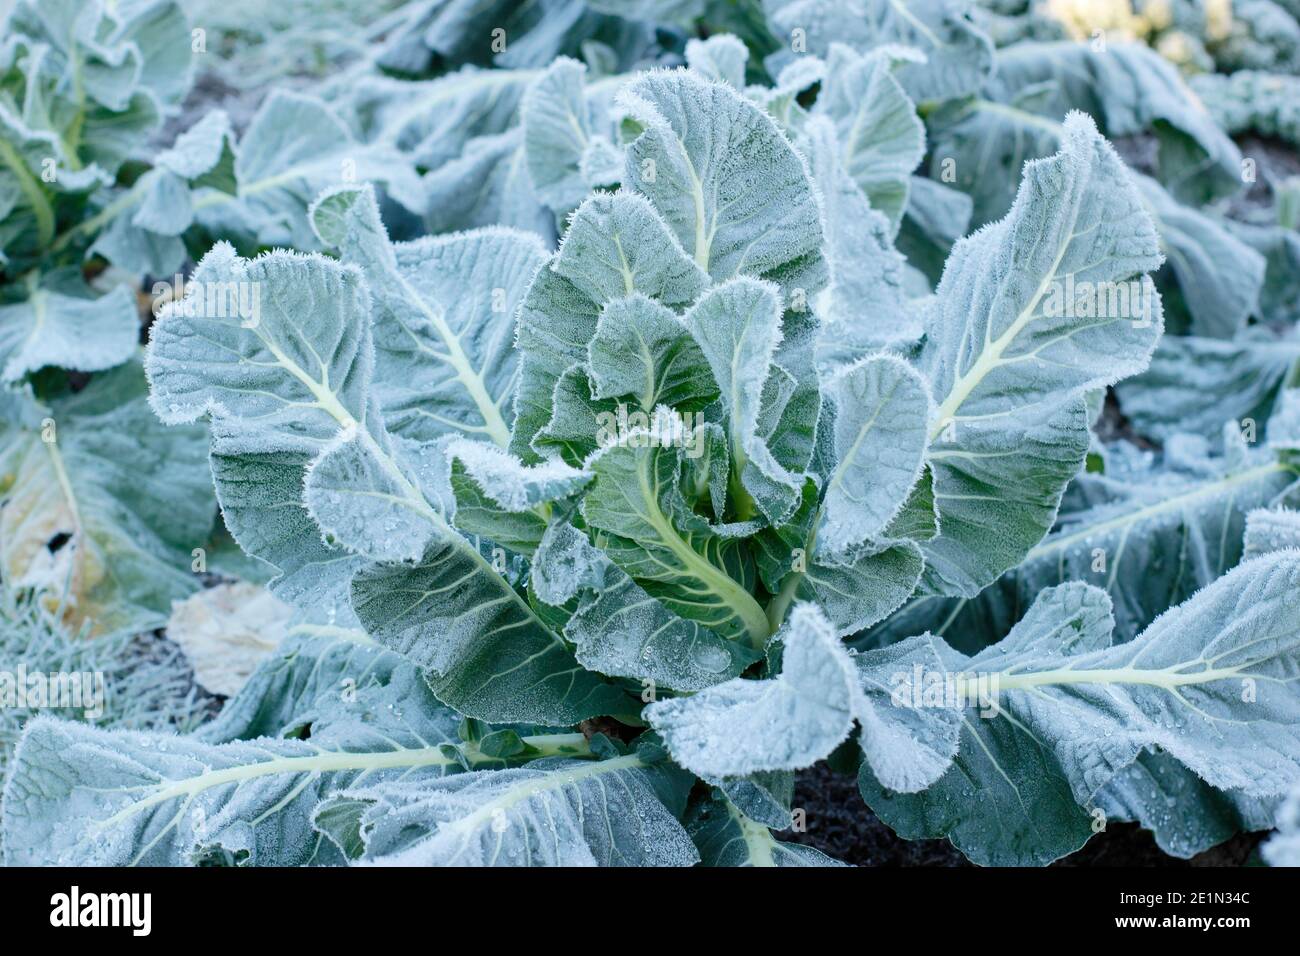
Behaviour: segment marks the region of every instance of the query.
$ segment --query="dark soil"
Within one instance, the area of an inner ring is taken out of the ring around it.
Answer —
[[[962,867],[971,865],[948,840],[904,841],[876,817],[861,798],[853,775],[837,773],[822,763],[798,774],[793,805],[806,810],[806,833],[782,832],[779,838],[817,848],[835,859],[858,866],[921,866]],[[1113,824],[1075,853],[1056,862],[1053,866],[1116,866],[1171,867],[1236,866],[1246,864],[1265,834],[1242,834],[1189,860],[1172,858],[1161,851],[1150,834],[1134,824]]]

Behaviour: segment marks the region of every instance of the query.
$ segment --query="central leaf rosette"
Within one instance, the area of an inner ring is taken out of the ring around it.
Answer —
[[[544,461],[562,461],[591,481],[558,505],[532,556],[536,599],[554,609],[582,664],[606,674],[692,691],[736,675],[760,656],[795,597],[820,603],[843,635],[882,619],[913,591],[922,570],[921,548],[893,523],[920,477],[929,401],[920,376],[895,356],[870,357],[818,374],[819,318],[812,304],[830,281],[821,212],[809,166],[769,116],[728,87],[680,71],[647,74],[626,87],[619,100],[631,138],[619,190],[591,195],[572,215],[558,252],[538,271],[520,305],[517,342],[521,365],[511,450],[519,459],[456,465],[457,498],[482,494],[503,505],[504,487]]]
[[[257,285],[261,307],[252,320],[177,305],[156,324],[148,361],[154,407],[169,422],[211,418],[214,478],[228,525],[245,550],[277,567],[276,593],[367,634],[417,664],[440,701],[475,719],[560,726],[603,714],[656,727],[675,760],[757,812],[796,768],[820,759],[859,724],[866,767],[900,793],[928,786],[949,770],[958,746],[959,711],[898,712],[879,696],[893,658],[852,657],[840,643],[886,618],[913,595],[973,595],[1020,561],[1050,528],[1062,493],[1088,450],[1087,396],[1145,364],[1161,328],[1158,305],[1135,317],[1053,309],[1061,290],[1127,282],[1160,263],[1156,237],[1128,172],[1085,116],[1067,117],[1060,154],[1028,165],[1019,198],[1007,218],[956,244],[936,292],[909,300],[890,244],[897,223],[865,197],[893,197],[924,147],[919,126],[898,123],[890,176],[872,178],[855,103],[910,107],[887,59],[839,55],[824,107],[786,109],[784,126],[731,85],[685,70],[647,72],[626,84],[615,102],[623,159],[618,188],[597,190],[574,207],[552,255],[527,234],[500,227],[394,244],[368,187],[327,190],[310,210],[317,237],[342,260],[278,253],[248,262],[219,246],[198,267],[200,281]],[[942,671],[945,659],[930,641],[907,646],[907,664]],[[713,725],[732,750],[700,749],[699,728]]]

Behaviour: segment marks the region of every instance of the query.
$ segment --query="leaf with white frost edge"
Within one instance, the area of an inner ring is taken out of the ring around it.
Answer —
[[[419,664],[438,698],[468,715],[494,721],[570,725],[592,715],[628,713],[629,699],[615,687],[580,666],[567,646],[480,553],[458,536],[436,540],[415,564],[373,565],[358,571],[351,583],[351,603],[365,630],[380,643]]]
[[[241,550],[275,568],[276,574],[267,585],[273,594],[298,608],[300,619],[329,626],[360,627],[349,600],[350,580],[367,559],[342,548],[325,543],[303,500],[303,474],[318,452],[314,441],[277,441],[268,447],[258,435],[256,451],[250,450],[250,439],[240,436],[241,429],[214,424],[209,462],[224,521]]]
[[[582,501],[582,514],[589,527],[600,536],[600,546],[609,558],[670,609],[729,638],[744,638],[754,649],[761,649],[770,633],[766,616],[752,594],[754,572],[741,541],[721,533],[691,509],[680,491],[681,449],[652,442],[653,431],[633,430],[594,454],[586,466],[595,478]]]
[[[407,155],[387,143],[359,143],[342,119],[323,101],[304,94],[276,90],[261,104],[241,139],[234,167],[239,192],[233,208],[256,228],[258,245],[287,245],[303,249],[319,248],[307,214],[310,204],[324,189],[352,182],[372,181],[383,184],[388,195],[416,214],[425,207],[425,193]],[[199,212],[200,222],[211,222],[220,233],[224,204],[215,204]]]
[[[567,521],[556,521],[547,528],[539,545],[536,559],[530,567],[530,589],[543,602],[556,607],[567,604],[585,589],[600,590],[608,579],[613,567],[608,558],[589,541],[586,534]]]
[[[579,166],[592,136],[592,120],[587,107],[585,91],[586,65],[568,57],[560,57],[551,63],[524,95],[520,111],[528,171],[537,195],[558,214],[563,215],[577,206],[587,195],[589,188]]]
[[[103,370],[123,363],[135,354],[139,330],[139,320],[135,298],[128,287],[118,286],[98,298],[87,288],[85,297],[68,295],[55,289],[35,288],[24,301],[0,307],[0,382],[9,386],[49,365],[86,372]]]
[[[601,312],[594,335],[588,345],[587,366],[594,400],[617,399],[632,396],[643,412],[650,414],[661,404],[681,413],[699,411],[718,398],[718,386],[704,355],[685,324],[669,309],[637,293],[629,296],[609,302]]]
[[[719,34],[703,39],[689,39],[684,50],[687,64],[690,69],[710,79],[725,83],[737,90],[743,91],[745,86],[745,71],[749,56],[749,50],[742,41],[730,34]]]
[[[648,762],[639,752],[597,761],[543,759],[520,768],[465,774],[434,781],[395,781],[357,786],[341,793],[340,798],[365,805],[360,822],[366,862],[398,866],[691,866],[700,857],[678,820],[691,779],[669,764]]]
[[[786,291],[801,287],[809,297],[825,284],[826,273],[818,208],[806,166],[770,118],[728,86],[681,70],[644,73],[620,90],[618,104],[644,128],[628,148],[624,182],[648,198],[697,265],[718,281],[746,274],[775,281]]]
[[[216,744],[168,734],[101,730],[43,718],[28,725],[4,793],[5,862],[30,865],[194,865],[205,861],[282,866],[344,862],[338,852],[312,827],[312,813],[321,800],[361,776],[368,780],[415,774],[425,777],[458,772],[463,765],[455,747],[458,716],[434,701],[417,672],[407,667],[386,684],[361,683],[349,702],[337,693],[337,713],[313,724],[311,741],[265,738]]]
[[[917,48],[925,55],[919,62],[908,62],[899,72],[899,81],[916,102],[951,99],[977,91],[994,68],[994,49],[989,37],[971,21],[971,5],[963,0],[913,0],[907,4],[893,0],[764,0],[763,6],[773,32],[787,42],[796,28],[803,31],[808,52],[824,56],[834,42],[842,42],[863,53],[886,44]],[[786,48],[768,58],[769,69],[793,58]]]
[[[739,474],[742,487],[731,491],[753,497],[746,507],[737,504],[737,515],[742,521],[752,517],[754,505],[773,523],[783,523],[797,507],[803,480],[801,472],[808,462],[779,461],[760,431],[764,384],[774,372],[773,362],[783,337],[780,292],[771,282],[742,277],[719,284],[704,294],[683,318],[711,367],[728,417],[728,434],[733,471]]]
[[[464,466],[466,475],[477,483],[491,501],[504,510],[514,512],[524,511],[540,504],[569,496],[579,491],[591,481],[590,474],[557,460],[528,466],[495,445],[463,439],[453,439],[446,444],[446,455]]]
[[[835,406],[834,433],[836,464],[825,485],[815,543],[822,550],[840,554],[882,535],[903,506],[920,475],[931,404],[925,383],[908,364],[887,355],[863,360],[835,373],[823,386],[823,392]]]
[[[442,488],[447,465],[441,449],[433,445],[422,445],[383,432],[371,433],[365,424],[347,426],[307,468],[302,497],[310,515],[329,541],[374,561],[410,561],[418,559],[436,536],[446,533],[446,523],[438,517],[447,513],[446,503],[439,501],[440,511],[432,511],[424,501],[431,496],[428,490],[417,493],[415,489]]]
[[[930,455],[941,526],[940,536],[927,544],[927,586],[943,592],[973,595],[1016,562],[1050,528],[1061,493],[1086,452],[1088,423],[1079,396],[1145,368],[1161,330],[1160,312],[1150,278],[1139,275],[1160,265],[1158,239],[1126,168],[1086,115],[1073,113],[1066,119],[1060,153],[1027,165],[1015,206],[1005,219],[962,240],[954,248],[927,316],[929,339],[919,362],[938,404],[930,425]],[[1130,291],[1129,315],[1079,316],[1063,299],[1082,290],[1108,290],[1115,283]]]
[[[999,640],[1044,588],[1080,580],[1106,590],[1114,603],[1116,641],[1127,641],[1138,634],[1158,616],[1233,568],[1243,557],[1242,534],[1248,530],[1247,513],[1271,503],[1295,481],[1295,473],[1263,451],[1234,464],[1219,458],[1188,461],[1188,467],[1178,469],[1170,461],[1171,442],[1159,467],[1143,467],[1131,473],[1112,464],[1107,474],[1079,476],[1072,488],[1084,500],[1062,506],[1055,529],[1027,553],[1022,561],[974,598],[952,598],[923,595],[873,633],[872,641],[887,642],[928,629],[968,654]]]
[[[847,738],[856,720],[862,722],[862,746],[866,760],[900,792],[920,790],[941,776],[956,749],[958,711],[950,707],[920,708],[895,706],[892,700],[891,671],[928,662],[927,654],[910,649],[891,650],[855,659],[841,644],[830,623],[814,604],[796,604],[778,637],[784,644],[781,675],[769,680],[736,679],[690,696],[655,702],[647,707],[643,715],[661,735],[676,761],[706,779],[737,777],[765,771],[803,768],[823,758]]]
[[[905,285],[906,260],[892,247],[889,219],[873,209],[859,187],[848,176],[837,157],[840,144],[829,119],[816,116],[808,122],[801,145],[808,151],[817,184],[823,194],[827,251],[831,269],[831,282],[816,304],[822,320],[818,335],[816,357],[821,374],[887,346],[909,346],[921,338],[923,330],[918,309],[908,301]]]
[[[205,415],[249,424],[251,441],[305,439],[323,445],[341,430],[363,419],[374,364],[369,324],[362,317],[369,314],[369,294],[358,269],[345,268],[320,256],[277,252],[252,260],[239,259],[230,245],[220,242],[200,262],[182,300],[167,304],[153,326],[145,366],[151,383],[150,401],[160,418],[168,424],[194,421]],[[205,288],[221,288],[224,282],[248,290],[246,316],[223,300],[209,312]]]
[[[600,587],[583,599],[563,630],[566,638],[574,644],[577,660],[589,669],[608,675],[653,682],[656,686],[675,691],[696,691],[735,677],[762,656],[738,641],[728,640],[697,622],[676,615],[627,576],[611,567]]]
[[[452,462],[450,480],[456,501],[455,526],[467,535],[479,536],[498,545],[531,557],[545,535],[551,503],[571,496],[590,482],[592,476],[557,459],[527,466],[495,445],[463,439],[452,439],[444,446]]]
[[[333,722],[337,716],[346,716],[353,690],[364,698],[395,682],[403,689],[417,670],[411,662],[374,644],[359,630],[299,627],[292,629],[279,645],[264,655],[250,676],[225,703],[218,715],[195,732],[195,738],[212,744],[263,738],[301,738],[303,730],[319,722]],[[416,697],[427,701],[428,695],[422,691]]]
[[[915,107],[894,76],[892,62],[884,52],[863,57],[841,43],[831,43],[824,87],[815,104],[814,115],[826,115],[834,123],[840,148],[838,164],[866,196],[872,207],[888,217],[893,238],[908,200],[911,175],[925,154],[925,131]]]
[[[594,336],[601,310],[609,302],[637,291],[669,307],[689,304],[709,283],[709,277],[690,259],[649,202],[635,193],[623,191],[591,197],[578,208],[555,256],[536,273],[520,306],[515,345],[521,356],[511,450],[527,460],[538,456],[530,443],[552,418],[557,381],[573,366],[587,361],[587,346]]]
[[[816,483],[810,479],[805,483],[801,505],[789,524],[760,530],[751,540],[756,556],[756,563],[765,587],[775,595],[767,609],[769,620],[777,622],[794,599],[817,603],[841,637],[854,634],[881,621],[901,606],[915,591],[925,565],[917,542],[894,537],[901,525],[890,523],[885,538],[836,554],[815,547],[813,528],[820,519]]]
[[[983,719],[969,711],[956,765],[932,789],[914,796],[887,794],[865,769],[859,779],[864,795],[877,814],[907,838],[948,836],[975,862],[999,864],[1045,863],[1077,848],[1090,836],[1088,808],[1096,793],[1111,784],[1146,752],[1157,748],[1214,787],[1257,799],[1277,799],[1300,779],[1300,738],[1297,734],[1297,702],[1286,686],[1294,674],[1300,631],[1300,551],[1281,551],[1246,562],[1155,621],[1138,639],[1110,646],[1109,600],[1101,591],[1078,583],[1048,590],[1005,640],[970,658],[952,651],[946,657],[949,671],[983,676],[998,688],[997,715]],[[973,787],[988,795],[983,803],[972,801]]]
[[[1300,512],[1285,507],[1276,509],[1255,509],[1246,516],[1244,554],[1247,559],[1263,554],[1290,549],[1300,549]]]
[[[517,380],[519,358],[513,349],[514,313],[530,281],[545,258],[545,249],[535,237],[509,229],[495,228],[397,243],[389,242],[371,187],[344,187],[321,194],[311,206],[311,223],[325,245],[338,250],[344,262],[357,264],[366,275],[373,304],[372,334],[375,346],[374,389],[389,430],[406,437],[427,441],[445,434],[487,438],[503,446],[509,441],[509,401]]]
[[[372,359],[365,285],[358,270],[321,257],[274,253],[246,264],[219,246],[200,267],[204,282],[214,275],[265,284],[260,320],[245,327],[237,318],[190,315],[182,302],[168,308],[155,326],[149,354],[154,407],[171,420],[190,420],[211,412],[223,455],[249,499],[244,511],[249,519],[283,489],[250,487],[243,466],[250,460],[284,470],[286,454],[324,448],[335,467],[317,464],[308,476],[307,503],[341,544],[365,557],[392,558],[392,543],[384,536],[382,522],[405,522],[412,539],[399,542],[409,557],[418,541],[424,551],[411,563],[370,565],[358,570],[356,563],[327,564],[353,574],[350,606],[371,635],[429,670],[428,680],[445,703],[480,719],[567,724],[623,706],[621,693],[577,665],[568,649],[481,552],[451,527],[451,500],[439,449],[388,437],[368,393]],[[304,574],[308,588],[322,584],[315,553],[303,563],[302,542],[285,549],[288,562]],[[253,534],[242,519],[230,524],[239,541]],[[331,576],[331,591],[346,584]],[[351,451],[361,456],[346,468]]]

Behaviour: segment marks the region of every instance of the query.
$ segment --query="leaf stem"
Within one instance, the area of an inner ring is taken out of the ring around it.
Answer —
[[[13,171],[20,190],[31,206],[36,220],[38,244],[42,249],[50,244],[54,237],[55,219],[53,208],[43,190],[15,148],[7,140],[0,139],[0,160]]]

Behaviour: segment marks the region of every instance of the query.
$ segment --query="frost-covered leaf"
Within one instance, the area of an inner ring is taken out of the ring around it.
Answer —
[[[191,570],[192,550],[204,544],[212,524],[213,506],[210,483],[203,469],[205,442],[200,428],[166,429],[156,421],[145,399],[145,382],[134,362],[97,377],[81,392],[56,399],[45,409],[33,409],[29,420],[6,416],[0,423],[0,551],[4,580],[13,586],[38,588],[47,607],[75,630],[85,622],[96,633],[146,630],[163,624],[174,600],[184,598],[199,586]]]
[[[429,440],[445,433],[481,435],[504,446],[510,436],[507,403],[517,375],[517,359],[512,348],[513,315],[528,283],[543,261],[544,249],[534,238],[511,230],[495,229],[393,244],[388,241],[371,189],[344,188],[324,194],[313,205],[312,222],[325,245],[338,248],[344,262],[355,263],[364,271],[373,295],[376,360],[375,390],[390,430],[407,437]]]
[[[1281,338],[1252,328],[1234,342],[1193,336],[1164,336],[1153,355],[1149,369],[1115,386],[1124,413],[1139,432],[1161,441],[1183,431],[1210,437],[1219,435],[1226,421],[1266,423],[1284,379],[1300,360],[1300,341],[1292,337]],[[1206,395],[1214,395],[1214,401],[1206,401]]]
[[[54,288],[34,288],[25,300],[17,304],[0,306],[0,382],[11,384],[47,366],[55,366],[82,371],[99,371],[125,362],[135,354],[140,329],[135,298],[127,287],[120,286],[96,298],[91,290],[83,287],[84,296],[74,296]]]
[[[520,380],[515,402],[516,421],[510,449],[525,458],[536,457],[531,442],[552,418],[556,383],[572,365],[585,363],[601,310],[609,302],[637,291],[669,307],[691,303],[709,282],[708,277],[687,255],[652,206],[641,196],[622,191],[590,198],[576,211],[557,254],[535,275],[519,310],[516,346],[521,354]]]
[[[1300,144],[1300,115],[1296,108],[1297,97],[1300,93],[1300,80],[1292,76],[1242,68],[1230,73],[1204,73],[1189,77],[1188,82],[1208,112],[1225,131],[1234,136],[1247,132],[1278,138],[1294,144]]]
[[[859,780],[865,797],[879,816],[908,838],[947,836],[975,861],[988,864],[1045,863],[1078,847],[1089,837],[1093,797],[1155,748],[1217,789],[1260,800],[1278,799],[1300,778],[1300,740],[1295,732],[1297,702],[1288,685],[1295,673],[1300,552],[1283,551],[1242,564],[1160,618],[1132,642],[1110,646],[1110,601],[1101,591],[1078,583],[1047,590],[1006,639],[971,658],[949,651],[939,685],[984,701],[967,709],[960,751],[951,770],[933,787],[919,795],[888,794],[865,767]]]
[[[1300,309],[1300,232],[1282,225],[1242,223],[1232,219],[1223,219],[1218,222],[1232,234],[1265,257],[1264,283],[1259,293],[1257,317],[1271,323],[1287,323]]]
[[[272,593],[299,609],[299,614],[316,623],[344,627],[360,627],[350,605],[349,590],[351,577],[367,559],[324,541],[303,500],[304,472],[318,452],[315,443],[289,440],[261,445],[254,451],[238,430],[219,428],[214,431],[210,460],[215,487],[226,525],[239,546],[251,556],[271,566],[276,571],[268,586]]]
[[[366,860],[382,865],[413,866],[688,866],[698,862],[699,855],[678,820],[691,779],[669,764],[653,763],[637,752],[600,761],[538,760],[526,767],[464,774],[438,780],[369,782],[345,790],[338,799],[362,804],[360,828]]]
[[[1160,264],[1156,235],[1127,170],[1087,117],[1074,113],[1066,120],[1064,146],[1055,157],[1028,165],[1017,201],[1006,219],[957,243],[927,314],[929,337],[920,362],[938,407],[930,424],[930,455],[941,534],[926,545],[929,587],[972,595],[1012,565],[1049,529],[1064,484],[1081,462],[1088,443],[1085,413],[1079,395],[1145,368],[1161,329],[1160,309],[1150,279],[1140,274]]]
[[[816,102],[815,114],[828,116],[834,124],[840,150],[837,162],[865,194],[872,208],[887,216],[895,233],[908,199],[911,174],[925,154],[925,130],[913,104],[893,74],[893,63],[885,52],[864,57],[841,43],[831,44],[824,87]]]
[[[765,771],[799,769],[822,759],[847,738],[856,719],[862,726],[861,745],[867,762],[898,791],[913,792],[941,777],[956,750],[959,711],[952,707],[918,708],[896,706],[891,700],[891,669],[929,666],[934,654],[902,647],[855,659],[841,644],[831,622],[812,604],[797,604],[777,639],[783,642],[781,675],[769,680],[736,679],[690,696],[652,703],[643,714],[663,737],[675,760],[705,779],[737,777]]]
[[[816,867],[845,865],[813,848],[795,843],[776,840],[766,826],[749,818],[725,797],[702,801],[691,810],[685,825],[699,850],[702,864],[711,867]]]
[[[43,253],[55,239],[61,205],[66,199],[75,199],[104,185],[109,176],[97,166],[75,169],[62,142],[54,132],[31,126],[0,101],[0,266],[8,263],[21,264]],[[53,168],[62,172],[51,182],[45,182],[48,161],[53,161]],[[0,47],[0,68],[4,67],[5,50]]]
[[[350,86],[344,111],[364,142],[402,151],[423,171],[424,213],[427,228],[433,234],[500,224],[534,231],[548,237],[554,232],[555,218],[537,195],[530,179],[519,111],[523,96],[538,74],[532,70],[483,70],[469,66],[430,81],[418,82],[377,75],[363,76]]]
[[[735,89],[744,91],[745,68],[749,58],[749,50],[741,40],[731,34],[717,34],[704,39],[688,39],[685,49],[685,58],[690,69],[711,79],[729,84]]]
[[[601,549],[641,586],[678,615],[696,621],[726,637],[746,640],[753,648],[762,649],[770,632],[766,615],[752,595],[753,567],[740,539],[721,534],[688,507],[679,485],[681,449],[663,444],[654,438],[662,429],[634,430],[601,449],[587,464],[594,478],[582,502],[582,514],[588,525],[601,535]]]
[[[1030,43],[999,50],[995,73],[975,100],[952,104],[930,118],[932,176],[940,179],[945,161],[952,160],[957,186],[973,196],[975,226],[1000,218],[1012,204],[1024,161],[1051,154],[1064,142],[1062,121],[1070,110],[1084,110],[1092,115],[1105,136],[1116,138],[1152,133],[1157,139],[1156,177],[1177,200],[1198,204],[1239,190],[1241,154],[1236,145],[1208,116],[1170,63],[1143,44],[1108,43],[1102,52],[1085,43]]]
[[[530,590],[541,602],[558,607],[568,604],[584,589],[598,591],[604,587],[612,566],[608,559],[588,539],[586,534],[567,521],[555,521],[547,528],[539,545],[538,554],[530,569]]]
[[[339,117],[323,101],[301,94],[275,90],[263,103],[242,136],[234,167],[238,190],[236,211],[254,226],[255,242],[264,245],[286,244],[301,249],[316,249],[316,239],[307,216],[309,206],[319,193],[330,187],[366,181],[381,182],[390,196],[415,213],[424,210],[424,192],[411,166],[411,160],[390,145],[359,143]],[[220,233],[226,213],[223,201],[200,212],[200,219]]]
[[[619,105],[642,126],[642,132],[628,147],[624,183],[648,198],[696,264],[718,281],[742,274],[770,279],[786,290],[801,288],[810,296],[826,282],[819,215],[805,164],[767,115],[724,84],[707,81],[686,71],[645,73],[620,91]]]
[[[909,345],[923,335],[919,311],[907,301],[904,258],[892,247],[890,220],[872,207],[858,185],[845,173],[838,156],[840,143],[829,121],[821,117],[810,120],[805,129],[806,143],[815,178],[823,196],[827,249],[832,281],[816,303],[821,319],[815,359],[822,374],[886,346]]]
[[[493,565],[458,536],[441,538],[414,564],[374,565],[360,571],[352,581],[351,603],[366,630],[377,641],[422,666],[437,697],[467,714],[483,719],[568,725],[595,714],[627,713],[627,697],[599,677],[581,668],[569,650]]]
[[[912,540],[893,540],[901,528],[891,523],[886,537],[837,555],[816,547],[814,529],[820,520],[814,481],[806,482],[802,502],[791,522],[774,529],[764,529],[754,538],[756,561],[764,584],[775,596],[767,609],[770,620],[778,621],[794,599],[815,602],[828,617],[840,636],[848,636],[879,622],[901,606],[915,590],[924,565],[920,549]]]
[[[303,484],[303,502],[327,540],[374,561],[409,561],[419,559],[431,541],[446,531],[447,496],[437,494],[445,487],[447,466],[440,449],[371,431],[366,425],[346,426],[307,467]],[[437,498],[434,510],[424,501],[431,497]]]
[[[1117,641],[1129,641],[1160,615],[1237,565],[1243,556],[1243,535],[1249,513],[1271,502],[1296,480],[1294,472],[1268,455],[1256,455],[1241,463],[1205,458],[1198,469],[1148,468],[1126,474],[1080,477],[1089,500],[1063,508],[1055,530],[1027,553],[1022,562],[975,598],[919,598],[904,614],[882,626],[878,641],[926,628],[962,650],[972,652],[999,639],[1043,589],[1072,581],[1083,581],[1105,590],[1113,601]]]
[[[186,299],[170,304],[152,328],[146,367],[150,377],[151,403],[165,423],[191,422],[210,412],[216,419],[247,423],[261,442],[272,436],[323,443],[364,417],[373,361],[369,325],[359,318],[368,311],[369,295],[358,271],[343,269],[322,258],[279,252],[251,261],[239,259],[229,245],[219,244],[204,257],[187,287]]]
[[[669,309],[635,293],[629,297],[612,301],[602,310],[595,333],[588,346],[588,364],[594,399],[633,397],[643,412],[651,413],[661,404],[681,412],[699,411],[718,397],[718,386],[703,353],[685,324]]]
[[[320,257],[275,253],[248,263],[235,258],[229,247],[219,247],[204,260],[197,273],[202,283],[218,280],[252,283],[269,305],[248,323],[187,306],[191,297],[168,309],[154,326],[149,358],[154,406],[168,421],[193,419],[208,412],[214,420],[214,474],[232,532],[253,553],[287,573],[274,587],[279,597],[310,606],[329,594],[331,606],[350,605],[371,636],[421,664],[441,700],[477,718],[564,724],[620,706],[621,694],[578,666],[569,651],[486,556],[452,527],[451,493],[440,449],[387,434],[369,393],[372,359],[367,291],[359,271]],[[303,469],[309,467],[305,504],[332,538],[323,547],[302,538]],[[392,560],[398,553],[414,562],[367,566],[358,559]],[[283,511],[266,527],[257,526],[258,515]],[[243,498],[232,520],[226,502],[231,496]]]
[[[570,58],[559,58],[550,65],[524,96],[520,112],[528,170],[535,191],[542,201],[563,216],[582,202],[591,186],[582,174],[581,164],[594,132],[584,90],[586,66]]]
[[[591,479],[591,475],[559,461],[553,461],[527,466],[494,445],[455,438],[446,445],[448,455],[464,467],[465,474],[477,484],[491,501],[505,511],[518,512],[570,495],[582,489]]]
[[[1241,329],[1249,316],[1256,313],[1265,275],[1266,261],[1260,253],[1236,237],[1208,215],[1177,202],[1156,181],[1138,176],[1139,189],[1153,217],[1168,268],[1155,276],[1157,285],[1161,289],[1167,324],[1172,328],[1184,327],[1190,334],[1228,339]]]
[[[745,816],[772,829],[779,830],[789,829],[792,822],[792,805],[794,797],[795,775],[793,771],[772,771],[719,780],[715,783],[723,793]]]
[[[378,62],[386,69],[409,74],[424,74],[446,63],[470,63],[516,69],[541,69],[560,55],[576,56],[593,46],[603,49],[617,70],[626,70],[655,51],[655,25],[641,18],[676,20],[699,8],[699,0],[598,0],[576,3],[565,0],[454,0],[425,0],[408,6],[403,22],[386,37]],[[498,51],[487,39],[495,28],[503,29],[511,41]]]
[[[0,656],[8,673],[81,675],[82,684],[68,683],[71,694],[64,695],[51,683],[48,694],[38,693],[32,684],[25,699],[18,696],[16,681],[6,680],[4,709],[0,709],[0,778],[6,775],[16,746],[28,721],[43,715],[70,721],[82,721],[106,728],[190,732],[211,716],[211,699],[194,688],[192,671],[179,649],[146,635],[124,632],[90,638],[82,631],[68,631],[42,610],[38,601],[9,587],[0,592]],[[0,855],[3,850],[3,834],[0,828]]]
[[[1146,752],[1098,793],[1097,804],[1110,821],[1132,820],[1151,832],[1160,848],[1172,856],[1187,859],[1222,843],[1238,833],[1256,831],[1272,827],[1277,813],[1276,800],[1247,797],[1236,791],[1215,789],[1178,761],[1160,753]]]
[[[125,160],[140,152],[149,135],[161,124],[164,109],[176,106],[189,88],[191,63],[189,27],[180,5],[172,2],[138,3],[120,8],[94,0],[87,3],[24,0],[14,4],[6,21],[6,50],[0,52],[0,69],[6,70],[7,104],[22,104],[22,121],[31,128],[52,132],[62,148],[45,155],[59,158],[58,167],[72,177],[94,165],[114,176]]]
[[[797,604],[779,638],[784,643],[782,675],[774,679],[760,681],[739,678],[689,696],[658,701],[645,708],[644,716],[662,737],[677,762],[698,775],[713,778],[743,776],[760,771],[794,769],[812,765],[845,740],[851,731],[857,685],[853,662],[823,615],[813,605]]]
[[[740,476],[741,487],[731,489],[738,499],[737,516],[743,520],[753,517],[756,509],[772,522],[783,523],[796,508],[807,458],[779,460],[761,428],[766,384],[772,376],[779,376],[782,370],[774,362],[783,338],[780,292],[774,284],[748,278],[737,278],[711,288],[683,318],[698,343],[713,372],[728,419],[728,440],[733,472]],[[810,452],[816,421],[799,423],[808,434],[807,448]]]
[[[899,78],[909,95],[917,102],[948,99],[975,92],[993,69],[993,46],[988,36],[973,23],[970,12],[972,4],[960,0],[811,0],[764,0],[763,6],[773,32],[787,45],[793,44],[795,29],[800,30],[808,52],[826,56],[831,44],[839,41],[863,53],[888,45],[911,46],[926,54],[921,62],[909,62],[899,70]],[[791,55],[783,50],[768,61],[769,65],[786,62]]]
[[[1300,549],[1300,512],[1287,508],[1272,509],[1257,509],[1247,513],[1244,542],[1244,557],[1249,558],[1262,554],[1289,549]]]
[[[325,714],[310,722],[310,741],[267,737],[218,743],[157,733],[111,732],[43,718],[29,724],[5,790],[4,819],[6,863],[32,865],[190,865],[209,863],[252,865],[341,864],[345,855],[313,825],[313,814],[322,801],[361,778],[373,785],[393,776],[430,780],[481,762],[499,767],[501,760],[457,748],[458,715],[434,701],[415,669],[384,663],[382,651],[370,651],[371,677],[362,665],[354,693],[335,695]]]
[[[577,659],[587,668],[604,674],[652,682],[659,687],[679,691],[696,691],[735,677],[760,657],[740,642],[727,640],[715,632],[686,617],[678,617],[628,577],[611,569],[589,597],[583,599],[565,627],[565,637],[575,645]]]
[[[1294,473],[1269,456],[1254,456],[1248,463],[1210,462],[1203,474],[1152,473],[1106,483],[1111,499],[1086,510],[1063,514],[1057,529],[1029,552],[998,592],[1007,600],[1007,585],[1014,581],[1019,604],[1024,607],[1043,586],[1081,579],[1106,590],[1114,602],[1117,640],[1132,638],[1163,612],[1186,599],[1236,565],[1242,556],[1242,535],[1247,512],[1272,500],[1294,482]]]
[[[834,426],[835,467],[825,485],[816,542],[819,548],[832,552],[846,552],[882,535],[904,504],[920,473],[931,404],[923,380],[905,362],[888,356],[867,359],[837,372],[823,387],[835,409]]]
[[[300,738],[318,722],[326,722],[348,713],[348,707],[359,697],[367,697],[396,682],[395,694],[409,686],[415,667],[397,655],[379,648],[360,631],[337,628],[310,628],[301,626],[294,629],[275,647],[268,650],[235,694],[227,700],[218,715],[195,732],[195,738],[212,744],[263,738]],[[430,700],[425,690],[414,695],[421,701]]]
[[[112,192],[96,216],[85,219],[74,229],[95,238],[87,254],[98,254],[122,270],[159,276],[179,272],[188,254],[181,237],[195,222],[196,208],[229,201],[236,194],[234,140],[229,117],[221,110],[213,110],[176,138],[172,146],[158,154],[153,165],[130,188]],[[96,237],[94,230],[108,220]],[[210,188],[210,192],[200,198],[200,191]]]

